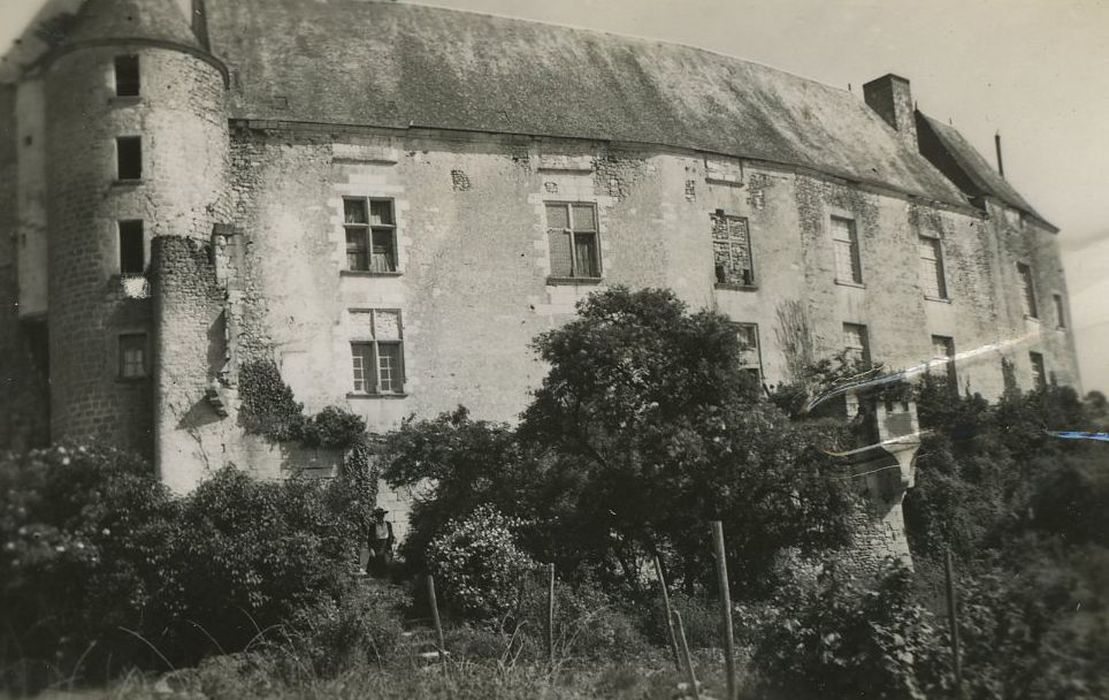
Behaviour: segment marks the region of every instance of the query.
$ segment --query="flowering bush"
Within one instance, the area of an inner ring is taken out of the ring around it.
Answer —
[[[429,570],[435,577],[445,603],[457,611],[466,615],[487,619],[503,615],[514,605],[521,575],[535,564],[516,544],[514,531],[522,525],[520,520],[507,517],[491,506],[480,506],[464,519],[449,521],[428,546],[427,561]]]

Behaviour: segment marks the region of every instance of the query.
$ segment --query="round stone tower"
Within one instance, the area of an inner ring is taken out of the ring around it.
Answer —
[[[52,439],[100,440],[150,454],[153,448],[153,381],[156,365],[148,271],[152,239],[157,236],[209,237],[226,187],[229,145],[225,104],[227,69],[203,47],[174,0],[87,0],[67,27],[66,38],[44,59],[49,255],[49,330]]]

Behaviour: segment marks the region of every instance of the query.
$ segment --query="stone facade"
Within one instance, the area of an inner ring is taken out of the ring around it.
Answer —
[[[1034,382],[1030,352],[1039,353],[1056,382],[1078,385],[1072,335],[1055,317],[1054,294],[1066,308],[1066,290],[1053,228],[1020,199],[983,195],[959,197],[959,176],[920,157],[908,81],[891,75],[867,85],[867,102],[885,122],[874,123],[866,106],[828,106],[827,123],[853,120],[876,133],[917,171],[915,182],[942,182],[935,197],[924,196],[900,174],[884,183],[843,176],[847,166],[670,144],[427,124],[331,123],[282,116],[285,86],[273,85],[267,118],[251,117],[243,102],[265,77],[244,75],[178,34],[85,41],[50,56],[0,97],[5,131],[0,153],[2,213],[2,225],[20,234],[14,246],[0,240],[0,290],[26,311],[5,314],[2,341],[8,391],[0,402],[0,439],[9,444],[42,422],[31,373],[21,370],[35,318],[49,319],[50,439],[103,439],[153,455],[163,479],[177,491],[190,490],[208,471],[230,463],[276,479],[305,467],[328,474],[342,456],[275,444],[245,434],[239,422],[236,368],[242,361],[273,360],[309,412],[336,404],[364,416],[372,432],[388,431],[407,415],[431,416],[463,404],[481,418],[513,421],[546,371],[529,349],[531,338],[570,319],[577,300],[606,285],[670,287],[693,308],[711,307],[757,329],[757,361],[767,384],[789,380],[780,318],[789,307],[805,310],[818,356],[844,349],[844,323],[865,326],[870,355],[896,370],[932,360],[936,335],[954,340],[959,385],[995,397],[1002,389],[1001,357],[1011,358],[1024,387]],[[564,278],[551,264],[550,204],[584,204],[595,216],[597,276]],[[345,201],[386,202],[392,218],[391,269],[352,270],[348,260]],[[399,347],[388,392],[358,391],[352,368],[352,342]],[[742,284],[720,281],[714,260],[714,221],[742,219],[741,257],[751,274]],[[120,276],[119,221],[143,220],[149,263],[145,280],[127,286]],[[852,226],[861,280],[837,280],[835,219]],[[117,137],[142,137],[142,179],[121,183],[115,174]],[[123,54],[138,56],[142,80],[140,97],[115,97],[113,60]],[[944,298],[922,294],[921,244],[939,240]],[[121,379],[120,334],[145,335],[148,372]],[[1032,270],[1039,318],[1026,318],[1018,262]],[[895,498],[878,497],[884,531],[900,532],[900,490]],[[386,492],[382,497],[402,512],[407,499]]]

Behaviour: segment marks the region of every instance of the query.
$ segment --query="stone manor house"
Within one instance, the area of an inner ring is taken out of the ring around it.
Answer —
[[[885,74],[852,93],[757,64],[690,47],[472,13],[361,0],[55,0],[24,39],[24,50],[0,92],[0,448],[67,439],[102,439],[146,452],[170,487],[186,492],[208,471],[230,462],[270,478],[300,467],[327,470],[336,458],[245,434],[238,418],[237,370],[244,362],[271,358],[309,412],[335,404],[362,414],[373,431],[385,431],[409,413],[427,417],[464,403],[478,417],[513,421],[546,371],[527,346],[532,337],[569,319],[579,298],[608,285],[669,287],[694,308],[712,306],[732,318],[747,350],[735,360],[771,385],[788,379],[785,318],[803,316],[818,356],[848,348],[897,368],[959,355],[944,367],[961,387],[995,397],[1003,386],[1003,357],[1022,386],[1079,381],[1055,229],[952,127],[915,109],[908,79]]]

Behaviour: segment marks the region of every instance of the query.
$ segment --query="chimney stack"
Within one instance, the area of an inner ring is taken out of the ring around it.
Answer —
[[[999,131],[995,133],[995,145],[998,171],[1000,176],[1004,179],[1004,172],[1002,155],[1001,138]]]
[[[866,104],[876,112],[892,127],[897,131],[900,140],[914,151],[918,151],[918,145],[915,116],[909,80],[891,73],[862,85]]]

